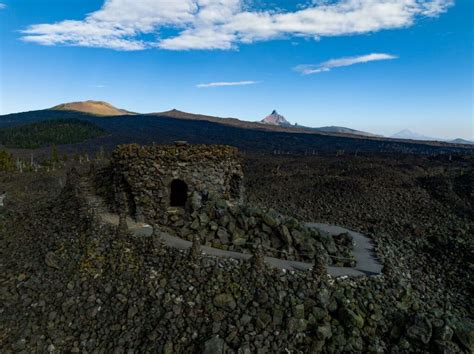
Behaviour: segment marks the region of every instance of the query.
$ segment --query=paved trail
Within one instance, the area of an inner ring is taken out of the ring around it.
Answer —
[[[338,226],[318,223],[307,223],[306,226],[313,227],[321,231],[334,235],[338,235],[342,233],[347,233],[352,236],[354,245],[353,251],[352,252],[356,260],[356,265],[354,268],[340,267],[329,267],[329,274],[337,276],[341,275],[358,276],[364,275],[369,276],[378,275],[382,273],[382,267],[375,254],[373,241],[369,238],[357,232],[346,229]]]
[[[372,276],[381,274],[382,267],[376,258],[371,240],[365,236],[361,234],[338,226],[315,223],[307,223],[306,226],[318,229],[319,231],[333,235],[337,235],[348,232],[353,238],[354,247],[353,254],[356,260],[356,266],[352,268],[350,267],[340,267],[328,266],[328,274],[334,277],[345,276]],[[312,268],[313,264],[288,260],[284,260],[271,257],[265,257],[265,261],[271,266],[281,269],[292,270],[308,270]],[[222,257],[246,260],[252,257],[251,255],[238,252],[227,251],[206,246],[202,246],[202,252],[208,255]],[[192,243],[187,241],[160,231],[159,234],[165,244],[170,247],[184,250],[190,248]],[[128,217],[127,223],[131,232],[137,236],[152,236],[153,229],[149,224],[137,223]],[[102,213],[101,217],[103,221],[114,225],[118,225],[118,215],[107,213]]]

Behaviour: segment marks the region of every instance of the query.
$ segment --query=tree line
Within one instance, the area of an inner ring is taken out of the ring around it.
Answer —
[[[0,172],[18,172],[22,173],[27,172],[50,171],[62,168],[66,166],[66,164],[77,164],[87,163],[91,161],[104,161],[108,159],[109,155],[102,145],[92,156],[86,151],[76,151],[68,153],[66,152],[60,153],[56,145],[52,145],[49,152],[45,157],[43,154],[36,156],[32,151],[30,157],[14,157],[13,154],[5,150],[0,150]]]
[[[84,141],[90,139],[105,135],[105,130],[93,123],[76,119],[60,119],[56,120],[50,120],[37,122],[25,125],[5,128],[0,129],[0,144],[10,148],[15,148],[34,149],[48,146],[79,143]]]

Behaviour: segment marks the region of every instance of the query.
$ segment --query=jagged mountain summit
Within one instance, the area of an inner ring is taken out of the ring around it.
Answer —
[[[270,115],[266,117],[261,121],[262,123],[271,125],[287,127],[292,126],[292,124],[286,120],[286,118],[278,113],[275,109]]]
[[[53,107],[52,106],[51,110],[55,110],[76,111],[95,115],[106,116],[136,115],[136,113],[121,109],[115,107],[109,103],[102,101],[97,101],[89,100],[87,101],[73,102],[61,104]]]
[[[261,123],[274,126],[285,127],[293,127],[296,129],[303,129],[323,132],[327,133],[346,134],[363,136],[376,137],[377,135],[348,128],[335,126],[331,126],[318,128],[314,128],[297,124],[293,125],[287,121],[285,117],[281,115],[274,109],[271,114],[262,120]]]

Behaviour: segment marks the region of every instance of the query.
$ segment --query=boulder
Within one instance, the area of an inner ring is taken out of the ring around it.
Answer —
[[[454,332],[456,337],[466,350],[471,353],[474,353],[474,323],[466,318],[455,323],[454,328]]]
[[[364,325],[364,319],[361,315],[357,314],[353,311],[347,308],[342,308],[337,312],[339,313],[339,317],[343,325],[347,327],[355,327],[361,329]]]
[[[55,269],[59,269],[61,268],[60,263],[60,258],[53,252],[48,252],[45,257],[45,261],[46,265],[50,267]]]
[[[323,319],[328,315],[328,311],[320,307],[316,307],[316,306],[312,308],[312,315],[316,321],[319,321]]]
[[[284,316],[284,312],[280,309],[274,309],[273,312],[273,317],[272,321],[273,325],[277,326],[278,325],[282,324]]]
[[[214,298],[214,303],[217,307],[222,308],[228,311],[231,311],[235,309],[237,305],[235,300],[233,296],[231,294],[227,293],[223,293],[218,295]]]
[[[332,334],[331,325],[327,323],[327,324],[322,325],[318,326],[316,330],[316,334],[317,338],[321,340],[324,340],[328,339],[332,337]]]
[[[322,288],[320,289],[319,289],[316,295],[316,299],[322,308],[327,308],[330,302],[330,294],[327,288]]]
[[[226,229],[221,227],[217,231],[217,236],[222,244],[227,245],[229,242],[229,237],[228,233]]]
[[[232,244],[237,247],[241,247],[246,245],[245,244],[247,243],[247,240],[244,238],[237,237],[232,240]]]
[[[256,325],[257,323],[257,328],[261,329],[265,329],[270,323],[272,321],[272,317],[267,313],[262,311],[263,312],[260,312],[257,318]]]
[[[421,315],[417,315],[414,319],[413,323],[407,330],[407,337],[411,340],[416,342],[420,342],[424,344],[428,344],[431,338],[432,334],[432,326],[430,321],[425,317]]]
[[[262,215],[262,219],[265,224],[272,228],[276,228],[277,227],[279,223],[277,218],[275,214],[273,213],[267,212]]]
[[[228,202],[226,200],[222,199],[218,199],[216,202],[216,207],[219,209],[227,209],[228,207]]]
[[[128,310],[127,315],[128,319],[132,319],[138,312],[138,308],[135,306],[131,306]]]
[[[217,335],[210,338],[210,339],[205,342],[204,347],[203,354],[225,354],[227,350],[227,347],[225,341]]]
[[[198,192],[194,191],[191,195],[190,199],[190,203],[192,210],[197,211],[195,210],[199,210],[202,206],[202,198],[200,194]]]
[[[294,316],[295,318],[300,319],[304,319],[305,317],[305,311],[304,304],[299,304],[295,306],[293,310]]]
[[[434,335],[436,339],[445,342],[445,341],[449,341],[452,339],[454,332],[452,328],[447,325],[444,325],[439,328],[436,328],[434,331]]]
[[[286,244],[286,245],[291,246],[292,244],[292,238],[288,228],[286,225],[281,225],[280,229],[280,233],[282,237],[282,238]]]
[[[304,319],[298,319],[293,317],[288,320],[287,327],[289,334],[292,334],[306,331],[308,323],[308,321]]]

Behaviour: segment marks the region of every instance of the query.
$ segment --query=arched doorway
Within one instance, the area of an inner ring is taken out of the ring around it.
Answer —
[[[170,195],[170,206],[175,207],[184,207],[186,203],[187,199],[188,188],[187,184],[183,181],[179,179],[176,179],[171,182],[170,190],[171,188]]]

